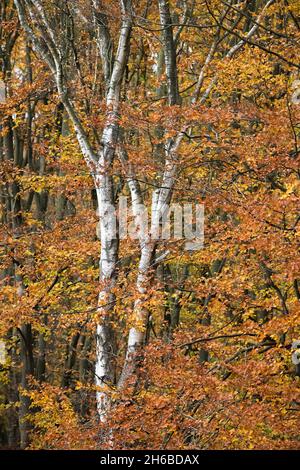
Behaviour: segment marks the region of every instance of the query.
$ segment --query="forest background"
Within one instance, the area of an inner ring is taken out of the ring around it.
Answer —
[[[59,449],[299,449],[300,371],[297,348],[299,344],[300,271],[299,250],[300,220],[299,191],[300,84],[299,80],[300,0],[76,0],[0,0],[0,28],[0,178],[0,436],[2,448]],[[132,222],[137,224],[140,204],[148,209],[151,230],[160,230],[159,214],[170,204],[204,206],[204,244],[200,250],[187,250],[184,237],[156,238],[138,229],[136,239],[111,236],[111,207],[117,209],[120,198],[127,196]]]

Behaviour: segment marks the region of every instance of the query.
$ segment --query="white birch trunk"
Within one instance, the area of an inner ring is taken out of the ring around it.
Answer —
[[[116,355],[114,332],[112,325],[112,317],[115,300],[112,290],[115,285],[117,277],[117,273],[116,269],[118,257],[118,237],[112,219],[114,216],[114,197],[112,177],[104,172],[99,171],[99,173],[95,178],[95,183],[98,201],[100,229],[101,249],[99,266],[101,289],[99,295],[98,313],[99,317],[96,334],[96,350],[95,379],[98,389],[96,394],[97,402],[97,409],[101,421],[104,422],[110,407],[109,390],[110,386],[115,383],[115,353]]]
[[[101,291],[99,295],[99,320],[96,333],[96,363],[97,407],[100,419],[104,421],[109,409],[110,399],[106,389],[115,381],[114,340],[114,334],[111,322],[114,304],[114,297],[112,290],[116,281],[116,266],[118,255],[118,239],[117,234],[111,232],[112,224],[111,218],[115,218],[114,205],[114,197],[112,173],[112,169],[119,128],[119,114],[120,92],[126,63],[128,58],[132,19],[131,0],[120,0],[120,10],[122,17],[119,39],[115,60],[111,63],[112,57],[106,58],[108,47],[112,47],[108,29],[105,23],[99,30],[100,37],[99,45],[107,87],[106,103],[107,107],[106,123],[101,138],[102,149],[94,150],[73,103],[69,95],[68,84],[65,78],[69,72],[64,67],[63,58],[64,54],[56,34],[47,17],[47,11],[42,3],[38,0],[34,2],[27,0],[14,0],[18,13],[21,25],[31,39],[36,50],[48,65],[54,77],[60,98],[74,126],[78,142],[89,169],[93,177],[97,194],[100,220],[101,241],[100,266],[100,275]],[[101,16],[101,1],[93,0],[94,15],[99,8]],[[28,19],[27,13],[32,21],[33,27]]]
[[[118,384],[119,389],[123,387],[128,383],[128,379],[132,376],[138,363],[140,353],[144,342],[148,319],[148,312],[144,305],[144,296],[150,284],[150,271],[154,256],[160,229],[160,217],[170,201],[177,167],[176,162],[176,151],[179,144],[174,146],[177,148],[173,150],[174,142],[170,139],[166,145],[166,155],[165,168],[160,189],[154,191],[152,201],[152,211],[150,237],[140,232],[139,239],[141,253],[136,284],[137,292],[141,295],[135,302],[133,315],[134,323],[129,332],[125,362],[122,371]],[[176,47],[173,36],[173,31],[168,1],[163,0],[158,0],[162,31],[164,52],[168,91],[168,100],[170,105],[178,104],[180,100],[178,86],[176,56]],[[129,173],[128,182],[131,194],[134,216],[138,210],[138,205],[142,202],[142,198],[140,188],[131,169]]]
[[[128,338],[125,362],[118,383],[118,387],[121,388],[127,385],[130,378],[134,376],[135,371],[144,343],[145,336],[148,317],[148,311],[143,304],[144,302],[143,298],[146,294],[149,283],[149,269],[151,265],[155,248],[155,245],[150,241],[144,245],[141,250],[141,255],[139,265],[139,270],[136,283],[137,293],[141,296],[134,302],[134,325],[130,329]]]

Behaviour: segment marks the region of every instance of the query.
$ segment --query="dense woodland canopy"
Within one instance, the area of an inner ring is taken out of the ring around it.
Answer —
[[[0,333],[1,343],[0,386],[0,438],[2,448],[59,449],[300,449],[300,372],[294,343],[300,339],[300,271],[299,248],[300,224],[300,171],[299,167],[300,125],[300,0],[0,0],[0,118]],[[136,205],[143,202],[152,214],[169,203],[205,204],[205,241],[202,250],[185,250],[185,239],[154,239],[139,232],[135,240],[129,238],[111,239],[106,206],[116,207],[121,196],[127,196],[136,218]]]

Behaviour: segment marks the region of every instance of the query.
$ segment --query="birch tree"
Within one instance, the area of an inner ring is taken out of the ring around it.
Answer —
[[[15,1],[22,26],[30,38],[37,53],[45,60],[51,71],[61,100],[73,124],[81,150],[93,178],[97,194],[101,236],[100,273],[101,291],[99,295],[99,321],[96,334],[97,342],[97,356],[95,369],[96,383],[98,387],[97,398],[98,411],[101,421],[105,418],[109,404],[108,396],[105,390],[115,379],[114,360],[115,348],[111,314],[114,302],[113,288],[116,282],[118,253],[118,237],[112,238],[110,231],[111,223],[109,219],[111,212],[111,208],[115,207],[113,178],[111,174],[119,128],[119,115],[120,93],[125,67],[128,57],[132,17],[131,0],[120,1],[121,26],[115,60],[107,53],[110,46],[109,32],[101,14],[98,10],[100,2],[93,2],[94,9],[93,14],[98,27],[99,49],[103,62],[107,89],[106,100],[107,111],[105,119],[106,121],[102,135],[98,137],[99,146],[95,149],[92,144],[71,98],[68,83],[67,65],[64,56],[62,45],[57,38],[54,23],[42,2],[38,1]]]
[[[176,180],[180,158],[178,154],[181,142],[190,131],[191,127],[187,123],[174,138],[168,138],[164,144],[164,169],[160,186],[153,193],[151,209],[151,227],[148,235],[139,230],[139,241],[141,254],[139,263],[137,281],[137,290],[142,296],[135,301],[134,309],[136,326],[130,328],[125,363],[118,384],[122,388],[133,372],[137,362],[140,357],[141,349],[144,343],[148,317],[148,313],[143,304],[143,299],[149,286],[151,268],[165,258],[169,253],[160,254],[155,261],[155,253],[158,241],[161,236],[161,220],[164,213],[168,210],[172,197],[173,188]],[[167,87],[167,98],[169,106],[180,105],[181,101],[178,83],[177,56],[176,45],[178,41],[180,30],[175,40],[169,3],[165,0],[158,0],[158,5],[162,35],[162,43],[164,58]],[[127,179],[131,195],[133,212],[137,217],[140,213],[139,208],[143,203],[142,192],[132,167],[128,171],[129,175]],[[257,22],[238,43],[233,46],[227,51],[225,58],[230,58],[254,35],[258,28],[259,22],[263,16],[265,11],[274,1],[270,0],[260,14]],[[215,41],[212,45],[198,78],[196,88],[191,100],[192,104],[196,104],[199,99],[199,94],[203,80],[205,71],[215,51],[219,32],[217,32]],[[217,75],[215,75],[208,87],[204,90],[200,99],[201,105],[205,102],[213,86],[217,81]],[[127,159],[125,152],[121,150],[121,159],[126,165]],[[221,16],[221,23],[228,12],[227,8]]]

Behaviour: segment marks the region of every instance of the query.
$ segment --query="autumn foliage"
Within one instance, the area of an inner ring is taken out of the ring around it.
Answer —
[[[39,39],[41,15],[34,21],[26,1],[3,0],[1,4],[0,46],[0,336],[4,351],[0,363],[0,437],[3,448],[54,449],[242,449],[299,449],[300,368],[292,363],[293,343],[300,339],[300,205],[299,134],[300,130],[299,73],[300,3],[295,0],[227,2],[213,0],[132,2],[133,17],[116,113],[107,102],[106,62],[99,52],[95,19],[103,18],[116,54],[123,16],[119,0],[103,2],[78,1],[76,9],[70,2],[39,1],[61,48],[65,94],[58,90],[57,79],[21,22],[17,3],[24,7],[26,20]],[[104,131],[112,123],[119,129],[108,168],[103,166],[113,185],[113,198],[131,197],[130,184],[136,183],[150,214],[154,191],[162,188],[170,146],[175,175],[169,195],[173,203],[204,204],[204,248],[193,251],[185,250],[185,240],[159,240],[155,246],[141,286],[139,280],[142,243],[128,238],[118,241],[116,266],[110,280],[99,276],[100,241],[97,236],[99,192],[66,99],[70,101],[94,153],[106,157]],[[96,330],[103,323],[114,332],[110,350],[113,376],[103,381],[101,391],[110,398],[106,420],[99,420],[96,401],[95,364],[97,360]],[[179,96],[172,103],[172,77],[168,77],[164,30],[172,33]],[[136,351],[131,369],[124,359],[128,350],[127,336],[135,328],[144,332],[143,342]],[[163,24],[162,4],[167,4],[173,25]],[[126,383],[120,386],[117,379],[126,371]]]

